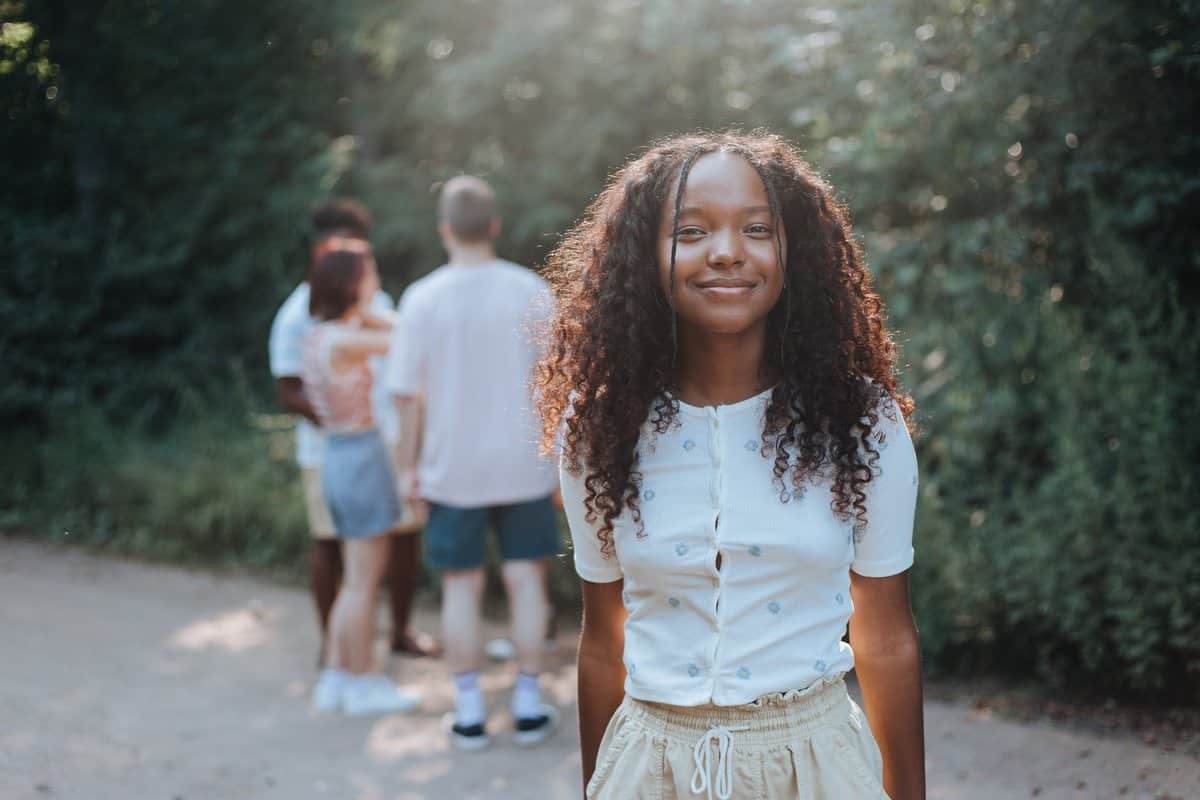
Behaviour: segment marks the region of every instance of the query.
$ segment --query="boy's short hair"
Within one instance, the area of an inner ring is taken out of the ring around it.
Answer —
[[[465,244],[489,241],[492,237],[497,215],[495,196],[492,188],[486,181],[474,176],[463,175],[452,178],[445,183],[440,194],[438,208],[440,222],[446,224],[454,238]]]
[[[368,239],[373,222],[371,214],[363,204],[355,200],[347,198],[333,198],[318,205],[313,211],[310,217],[311,236],[314,241],[333,235],[351,236],[362,239]]]

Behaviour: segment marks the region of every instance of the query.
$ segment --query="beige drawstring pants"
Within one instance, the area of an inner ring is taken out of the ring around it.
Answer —
[[[862,711],[848,695],[841,675],[826,679],[803,690],[765,696],[749,705],[684,707],[645,702],[627,696],[612,717],[601,742],[596,768],[585,795],[593,800],[888,800],[881,783],[882,759]]]

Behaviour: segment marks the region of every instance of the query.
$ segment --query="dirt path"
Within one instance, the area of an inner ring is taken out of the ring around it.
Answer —
[[[427,697],[418,715],[362,720],[312,716],[306,705],[316,641],[307,597],[301,592],[246,578],[217,576],[88,556],[80,552],[0,538],[0,799],[221,800],[340,798],[364,800],[577,799],[579,762],[575,747],[574,674],[569,652],[558,653],[545,680],[549,695],[564,707],[564,729],[541,749],[516,751],[501,734],[490,752],[473,756],[453,753],[440,733],[439,719],[452,703],[442,663],[405,660],[397,666],[402,681],[422,683]],[[1137,744],[1128,737],[1101,738],[1042,725],[1023,725],[980,716],[965,707],[930,701],[927,710],[930,798],[985,800],[1004,798],[1200,798],[1200,761]],[[485,679],[495,730],[503,731],[512,666],[489,666]],[[437,622],[427,611],[418,622],[431,631]]]

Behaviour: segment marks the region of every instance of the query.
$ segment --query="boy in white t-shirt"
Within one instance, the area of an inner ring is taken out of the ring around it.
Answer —
[[[278,310],[271,328],[269,344],[270,369],[275,381],[277,399],[283,408],[297,416],[297,460],[301,470],[306,509],[312,541],[310,553],[310,585],[322,635],[321,659],[329,615],[335,599],[342,572],[341,550],[322,491],[320,474],[325,442],[304,389],[302,378],[302,343],[312,323],[309,313],[309,286],[307,280],[296,287]],[[395,535],[387,575],[393,625],[391,648],[394,653],[424,655],[430,648],[408,629],[419,560],[420,533]],[[359,203],[345,199],[335,199],[315,208],[310,221],[312,251],[333,236],[368,239],[371,225],[370,213]],[[372,403],[383,435],[394,442],[397,431],[397,419],[382,379],[377,381]],[[376,306],[391,310],[393,299],[381,290],[372,301]]]
[[[481,640],[480,615],[486,530],[494,528],[503,560],[502,573],[511,611],[519,671],[512,704],[517,744],[535,744],[547,738],[557,725],[558,712],[542,701],[538,684],[548,613],[543,561],[561,550],[557,520],[551,497],[558,487],[555,466],[538,456],[538,423],[533,415],[529,379],[539,353],[533,334],[552,310],[547,284],[532,271],[497,258],[492,244],[500,229],[492,190],[484,181],[463,175],[446,183],[439,202],[439,231],[450,261],[411,285],[402,297],[389,358],[387,385],[396,397],[405,434],[399,447],[402,492],[430,503],[425,535],[427,565],[442,572],[444,636],[448,663],[455,673],[456,712],[446,721],[452,743],[461,749],[476,750],[488,745],[485,703],[478,684]]]

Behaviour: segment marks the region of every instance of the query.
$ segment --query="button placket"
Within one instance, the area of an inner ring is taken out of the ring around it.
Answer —
[[[721,629],[720,620],[720,611],[722,592],[722,573],[716,569],[716,558],[719,551],[719,542],[718,529],[720,522],[723,481],[723,447],[719,412],[710,406],[707,410],[709,426],[710,457],[711,461],[710,493],[712,504],[712,513],[709,532],[709,541],[714,551],[711,555],[710,569],[712,569],[713,603],[710,624],[712,631],[712,643],[709,675],[712,686],[710,694],[715,697],[717,677],[719,673],[719,660]]]

